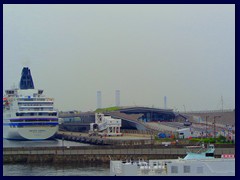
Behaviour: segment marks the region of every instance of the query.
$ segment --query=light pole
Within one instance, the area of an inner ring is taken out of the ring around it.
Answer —
[[[185,113],[186,113],[186,109],[185,105],[183,105]]]
[[[206,116],[206,138],[207,136],[207,120],[209,116]]]
[[[214,116],[214,123],[213,121],[214,127],[214,140],[216,137],[216,124],[215,126],[216,122],[216,120],[215,122],[216,118],[220,118],[222,116]]]

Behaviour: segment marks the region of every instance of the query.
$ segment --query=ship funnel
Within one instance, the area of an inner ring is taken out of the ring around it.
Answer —
[[[30,69],[28,67],[24,67],[22,70],[22,72],[20,82],[20,89],[34,89],[34,85],[31,74]]]

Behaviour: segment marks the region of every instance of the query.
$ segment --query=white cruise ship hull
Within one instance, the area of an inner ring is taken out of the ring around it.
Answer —
[[[29,126],[25,127],[19,127],[21,128],[16,127],[4,126],[3,131],[3,136],[5,139],[16,140],[43,140],[52,138],[54,136],[58,129],[58,126],[51,127],[51,126],[33,127]]]

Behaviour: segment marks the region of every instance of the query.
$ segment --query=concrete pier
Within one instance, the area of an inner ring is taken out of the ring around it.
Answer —
[[[98,162],[109,163],[110,159],[115,160],[130,160],[128,159],[137,160],[142,159],[146,160],[153,159],[166,159],[182,157],[186,156],[186,149],[184,148],[169,147],[153,146],[125,146],[127,147],[119,146],[84,146],[79,147],[42,147],[8,148],[3,148],[3,164],[10,163],[56,163],[79,162]],[[217,158],[224,154],[235,154],[235,148],[216,148],[215,154]]]
[[[114,136],[91,136],[90,137],[88,133],[70,132],[66,132],[60,131],[55,135],[55,138],[62,140],[65,140],[78,142],[96,145],[149,145],[153,143],[153,139],[151,139],[151,135],[146,135],[148,134],[142,135],[137,135],[133,136],[125,134],[126,135],[114,137]]]

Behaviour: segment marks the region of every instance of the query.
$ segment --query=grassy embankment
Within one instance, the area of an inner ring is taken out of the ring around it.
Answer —
[[[99,113],[106,112],[116,111],[120,109],[119,107],[109,107],[107,108],[96,109],[95,112],[95,113]]]

